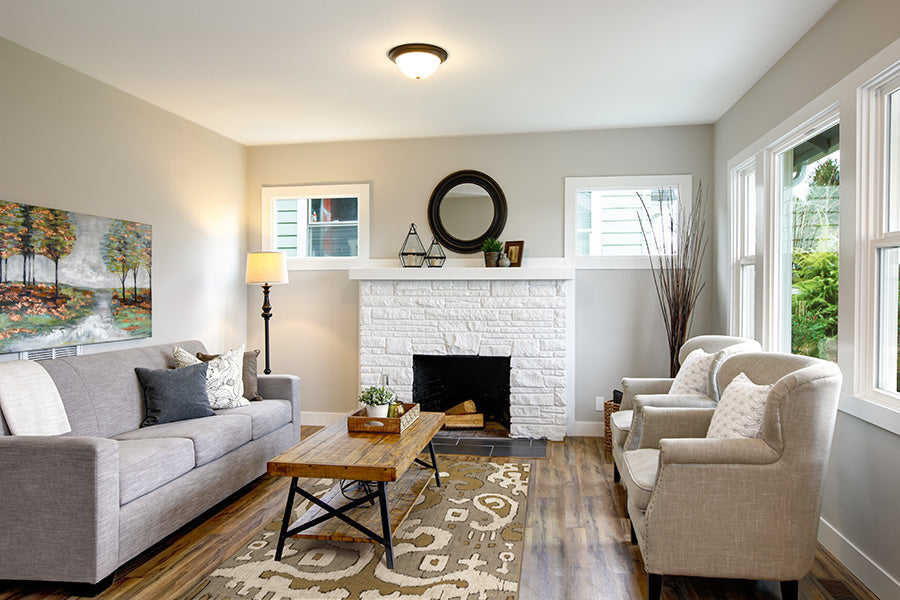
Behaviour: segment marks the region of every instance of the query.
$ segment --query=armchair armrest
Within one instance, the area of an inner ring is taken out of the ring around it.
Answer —
[[[778,452],[762,439],[664,439],[660,440],[660,462],[670,464],[736,464],[761,465],[774,463],[779,457]]]
[[[647,406],[641,411],[643,422],[640,437],[635,440],[636,448],[660,448],[660,440],[666,438],[705,438],[714,409],[710,408],[682,407],[667,407]]]
[[[0,436],[0,487],[3,491],[3,501],[0,505],[0,579],[26,579],[96,583],[114,571],[118,564],[119,496],[119,461],[118,444],[114,439],[56,436]]]
[[[808,502],[799,502],[792,496],[794,487],[802,485],[782,463],[778,452],[761,439],[705,439],[661,439],[658,476],[640,526],[643,537],[642,550],[653,547],[644,555],[647,571],[660,573],[677,572],[687,569],[695,575],[737,578],[760,577],[779,580],[799,579],[809,570],[815,550],[817,517],[814,497]],[[686,555],[683,540],[703,540],[702,544],[692,545],[690,555]],[[737,539],[748,550],[746,554],[732,552]]]
[[[681,394],[677,395],[663,394],[642,394],[634,397],[634,407],[631,426],[628,437],[624,445],[626,449],[631,450],[646,446],[641,446],[641,438],[643,434],[643,416],[644,408],[648,406],[663,407],[679,407],[714,408],[717,404],[704,394]]]
[[[258,390],[263,399],[282,399],[291,401],[293,432],[293,437],[296,443],[300,441],[301,414],[300,405],[300,378],[294,375],[284,374],[258,374]]]
[[[621,382],[623,389],[623,396],[621,404],[621,410],[628,410],[634,408],[634,397],[641,394],[666,394],[670,389],[674,380],[673,378],[634,378],[624,377]]]

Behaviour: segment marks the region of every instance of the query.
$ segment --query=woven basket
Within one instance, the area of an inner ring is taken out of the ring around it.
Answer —
[[[604,402],[604,448],[606,452],[611,452],[612,446],[610,420],[612,413],[617,412],[620,408],[620,403],[616,402],[613,400],[608,400]]]

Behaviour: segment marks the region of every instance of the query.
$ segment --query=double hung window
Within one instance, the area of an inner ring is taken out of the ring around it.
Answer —
[[[900,351],[900,254],[900,78],[900,64],[890,73],[861,88],[867,101],[862,108],[869,126],[863,135],[861,146],[867,149],[862,159],[862,189],[869,208],[870,249],[865,261],[874,266],[874,280],[866,287],[874,291],[874,354],[869,375],[873,376],[875,390],[894,396],[900,391]]]
[[[264,187],[262,193],[263,246],[267,249],[285,252],[289,259],[289,266],[297,268],[340,268],[348,266],[356,259],[368,257],[368,220],[369,188],[367,184]]]
[[[673,253],[678,246],[678,224],[680,211],[690,209],[692,178],[689,174],[672,176],[607,177],[570,177],[565,180],[567,208],[566,218],[567,240],[567,255],[575,258],[576,266],[588,268],[632,268],[649,267],[648,254]],[[646,240],[650,240],[649,252]]]

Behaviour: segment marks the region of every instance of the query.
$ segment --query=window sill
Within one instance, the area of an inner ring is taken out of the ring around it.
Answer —
[[[870,398],[863,398],[842,394],[839,405],[840,411],[897,435],[900,436],[900,405],[889,404],[888,402]]]

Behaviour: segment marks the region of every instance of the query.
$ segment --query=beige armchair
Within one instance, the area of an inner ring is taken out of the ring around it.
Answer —
[[[760,439],[708,439],[704,437],[714,410],[699,408],[644,407],[641,447],[624,452],[622,478],[628,492],[628,508],[632,523],[632,535],[639,544],[648,576],[648,595],[651,600],[661,597],[662,574],[781,581],[782,598],[798,599],[798,581],[811,569],[816,548],[824,476],[830,450],[842,377],[835,363],[796,355],[757,352],[737,354],[727,359],[718,371],[718,387],[723,390],[742,371],[757,385],[774,384],[766,399]]]
[[[614,467],[614,481],[619,482],[624,450],[638,447],[641,430],[641,407],[646,405],[714,408],[719,396],[719,392],[716,375],[721,364],[729,356],[735,353],[760,350],[760,345],[755,340],[739,337],[716,335],[705,335],[692,338],[685,342],[679,351],[679,358],[682,363],[693,350],[700,349],[707,353],[717,353],[710,369],[707,394],[689,395],[685,394],[673,395],[668,394],[674,380],[670,378],[622,378],[623,393],[620,410],[612,414],[610,420],[610,428],[612,436],[611,445]],[[633,428],[636,433],[628,439]]]

